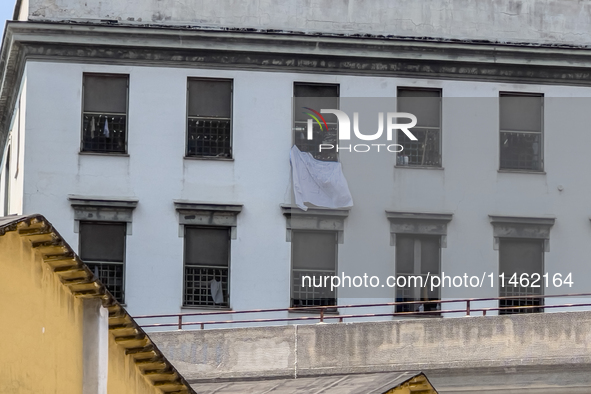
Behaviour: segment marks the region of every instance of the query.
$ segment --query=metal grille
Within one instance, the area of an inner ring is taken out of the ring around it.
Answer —
[[[126,116],[119,114],[111,114],[91,113],[85,112],[83,115],[83,128],[82,151],[87,152],[112,153],[126,153],[126,128],[127,130]]]
[[[225,308],[229,307],[229,296],[228,285],[229,269],[227,268],[200,266],[185,266],[185,277],[184,306],[205,306],[210,307]],[[215,303],[212,296],[211,283],[213,280],[221,282],[222,287],[223,299],[223,303]]]
[[[537,171],[542,171],[541,146],[541,133],[537,132],[523,132],[501,131],[501,139],[500,144],[501,158],[500,169],[517,169]]]
[[[398,132],[397,143],[403,146],[403,151],[397,154],[397,166],[424,166],[441,167],[440,136],[440,128],[413,128],[412,132],[418,140],[416,141],[410,140],[400,129]]]
[[[336,146],[338,145],[338,128],[337,124],[327,122],[328,130],[321,130],[317,123],[313,123],[313,140],[307,140],[307,122],[297,121],[299,122],[295,122],[295,145],[303,152],[310,152],[315,159],[326,161],[338,161],[338,154],[336,150]],[[319,144],[332,144],[335,148],[319,150]]]
[[[316,277],[317,285],[320,277],[336,275],[335,271],[303,269],[293,269],[292,302],[292,307],[317,306],[327,306],[336,305],[336,292],[330,290],[330,285],[326,287],[314,287],[314,277]],[[307,286],[308,282],[306,279],[306,286],[302,286],[302,276],[310,276],[312,279],[312,287]]]
[[[504,286],[500,288],[500,297],[520,296],[537,295],[542,295],[541,288],[514,286],[508,283],[511,278],[504,277]],[[499,307],[530,306],[539,306],[543,305],[543,298],[530,298],[526,299],[507,299],[499,300]],[[527,309],[510,309],[500,310],[498,313],[502,315],[507,314],[530,313],[539,313],[543,312],[543,308],[531,308]]]
[[[414,284],[414,280],[410,283],[408,277],[411,276],[422,276],[422,282],[417,281],[417,285],[422,284],[426,286],[427,280],[427,275],[407,274],[397,274],[397,277],[402,276],[407,277],[407,285],[404,287],[397,286],[396,291],[396,302],[439,300],[440,300],[439,289],[438,287],[434,292],[428,292],[427,287],[418,289],[409,285],[409,283]],[[426,303],[422,304],[396,305],[396,312],[406,312],[429,311],[436,311],[440,310],[441,304],[424,302]],[[430,293],[428,297],[417,297],[416,294],[426,293]]]
[[[209,118],[199,118],[191,117],[188,121],[188,145],[187,156],[201,156],[231,158],[231,119]]]
[[[90,269],[106,287],[111,293],[120,303],[124,303],[124,265],[121,263],[85,263]]]

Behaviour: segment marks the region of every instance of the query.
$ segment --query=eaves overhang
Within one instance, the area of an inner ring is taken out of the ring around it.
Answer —
[[[585,46],[549,45],[535,45],[527,43],[504,43],[428,38],[291,32],[285,31],[182,26],[128,25],[108,22],[26,22],[12,21],[7,24],[0,56],[0,148],[4,147],[25,64],[28,60],[148,66],[180,67],[339,74],[366,76],[391,76],[519,83],[579,86],[591,86],[591,49]]]
[[[99,299],[109,314],[108,321],[110,335],[113,335],[117,344],[125,349],[125,354],[132,357],[140,372],[148,382],[170,394],[197,394],[194,390],[171,363],[167,359],[145,332],[75,253],[49,221],[40,215],[0,217],[0,236],[13,231],[30,241],[31,248],[41,254],[43,260],[71,293],[73,297]],[[158,368],[150,370],[150,359]]]

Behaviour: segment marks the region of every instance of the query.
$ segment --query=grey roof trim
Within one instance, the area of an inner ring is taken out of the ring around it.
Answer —
[[[451,221],[453,217],[453,213],[436,213],[414,212],[408,212],[390,211],[386,210],[386,215],[389,220],[394,221],[407,221],[412,220],[435,222],[443,222],[447,223]]]
[[[525,225],[546,226],[553,226],[555,222],[555,217],[529,217],[513,216],[509,216],[489,215],[490,223],[494,225],[499,224],[521,224]]]
[[[183,200],[174,200],[175,209],[178,211],[205,211],[228,212],[233,212],[237,214],[241,212],[243,208],[243,204],[229,203],[224,203],[202,202]]]
[[[281,207],[283,215],[288,216],[293,214],[298,215],[323,216],[330,217],[341,217],[343,218],[349,216],[350,208],[331,209],[327,208],[309,208],[306,212],[297,207],[292,205],[282,204]]]
[[[68,195],[68,199],[72,207],[105,207],[123,209],[129,209],[133,210],[137,207],[139,200],[135,198],[123,197],[108,197],[88,196],[72,195]]]

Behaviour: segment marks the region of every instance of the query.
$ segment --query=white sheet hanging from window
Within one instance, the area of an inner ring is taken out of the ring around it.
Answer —
[[[316,206],[335,209],[349,207],[353,206],[353,200],[349,190],[348,184],[342,171],[341,163],[337,162],[316,160],[309,152],[302,152],[295,146],[293,146],[290,153],[290,160],[292,169],[293,189],[295,197],[295,202],[298,207],[305,211],[309,208],[304,203],[310,203]]]

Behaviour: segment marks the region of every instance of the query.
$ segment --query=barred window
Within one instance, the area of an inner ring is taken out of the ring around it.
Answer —
[[[80,257],[84,262],[119,302],[124,303],[124,275],[126,232],[126,223],[98,222],[80,222]]]
[[[188,115],[187,138],[187,149],[186,156],[191,157],[232,158],[232,81],[215,79],[188,79]]]
[[[326,123],[318,115],[322,109],[339,109],[339,85],[334,84],[302,83],[296,82],[294,85],[294,99],[293,103],[294,107],[294,144],[303,152],[310,152],[317,160],[332,161],[338,161],[338,155],[336,149],[338,142],[338,123],[336,115],[332,114],[321,114]],[[324,149],[320,153],[319,148],[319,144],[330,144],[336,147],[332,149]],[[309,119],[312,129],[312,139],[308,139],[307,131]]]
[[[543,272],[543,264],[544,240],[532,239],[517,239],[501,238],[499,241],[499,271],[504,274],[504,283],[500,283],[499,296],[503,297],[537,295],[542,295],[543,286],[537,287],[524,287],[520,286],[520,279],[521,274],[527,273],[530,279],[534,273],[539,274],[541,279]],[[537,298],[519,299],[505,299],[499,301],[499,307],[526,306],[539,306],[543,305],[543,298]],[[499,314],[532,313],[538,313],[544,310],[541,308],[529,308],[527,309],[521,308],[499,310]],[[515,273],[514,280],[511,279]]]
[[[226,308],[230,306],[229,297],[229,275],[230,229],[225,227],[212,228],[185,226],[185,257],[184,290],[183,305],[218,308]]]
[[[500,93],[500,169],[535,171],[543,171],[543,95],[533,94]]]
[[[314,287],[314,276],[317,284],[325,276],[335,276],[337,269],[337,251],[338,233],[333,231],[292,231],[291,239],[292,245],[292,287],[291,306],[295,307],[336,305],[336,291],[324,286]],[[303,283],[302,277],[306,277]]]
[[[396,277],[406,277],[406,286],[396,288],[396,302],[413,301],[425,301],[440,300],[439,287],[432,289],[425,284],[429,275],[440,275],[440,250],[441,236],[406,235],[396,234]],[[395,312],[435,311],[440,309],[440,304],[426,302],[422,304],[398,305]]]
[[[83,116],[81,152],[113,153],[127,153],[127,123],[128,89],[129,75],[124,75],[83,74]]]
[[[410,113],[416,116],[417,120],[417,124],[411,131],[418,141],[410,140],[401,129],[397,131],[397,143],[403,146],[402,152],[398,153],[397,160],[397,166],[441,167],[441,103],[442,90],[436,89],[398,88],[397,97],[397,111]]]

